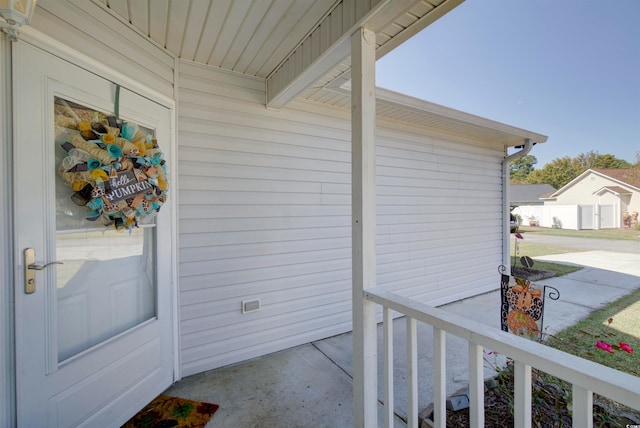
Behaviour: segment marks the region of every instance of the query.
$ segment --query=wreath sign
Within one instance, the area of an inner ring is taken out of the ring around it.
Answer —
[[[153,218],[167,198],[168,187],[165,161],[155,138],[139,131],[135,125],[120,122],[117,126],[106,126],[99,122],[79,121],[77,125],[80,132],[73,135],[70,139],[60,143],[67,155],[60,164],[59,172],[64,182],[71,187],[74,192],[71,197],[75,204],[88,208],[88,220],[107,226],[113,225],[117,230],[125,229],[129,230]]]

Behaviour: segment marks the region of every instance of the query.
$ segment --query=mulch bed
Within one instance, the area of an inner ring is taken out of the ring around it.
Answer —
[[[537,281],[543,279],[549,278],[555,276],[554,272],[539,270],[525,267],[521,267],[511,266],[511,275],[515,277],[522,278],[532,281]]]
[[[568,405],[571,386],[546,375],[538,375],[534,369],[532,375],[532,418],[533,426],[543,428],[572,427],[572,420]],[[513,372],[511,367],[506,367],[495,380],[488,382],[485,394],[485,427],[498,428],[510,428],[514,426],[514,420],[512,412],[513,400]],[[640,412],[625,407],[602,397],[594,395],[594,426],[603,427],[624,427],[631,425],[640,424]],[[455,412],[447,409],[447,427],[466,427],[470,426],[468,409],[463,409]]]

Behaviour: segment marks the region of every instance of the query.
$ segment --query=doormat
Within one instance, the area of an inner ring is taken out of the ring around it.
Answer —
[[[122,428],[158,428],[162,427],[191,428],[203,428],[220,406],[204,402],[190,400],[164,395],[160,395],[145,407],[126,423]]]

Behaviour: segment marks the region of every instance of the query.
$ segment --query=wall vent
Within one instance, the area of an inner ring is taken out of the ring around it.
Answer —
[[[261,304],[260,299],[254,299],[250,300],[243,300],[242,303],[242,314],[246,313],[255,312],[259,310],[260,310]]]

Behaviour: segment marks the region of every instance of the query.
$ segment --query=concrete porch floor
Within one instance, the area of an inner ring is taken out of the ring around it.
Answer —
[[[209,428],[298,427],[353,427],[352,390],[352,333],[346,333],[241,363],[190,376],[176,383],[164,393],[170,395],[219,404],[220,408],[208,424]],[[539,281],[539,283],[556,287],[560,292],[560,301],[550,301],[545,312],[545,326],[550,334],[562,330],[588,315],[591,311],[619,298],[640,287],[640,254],[617,253],[601,251],[590,251],[545,257],[544,259],[583,265],[584,269],[566,276]],[[406,349],[405,318],[394,320],[394,365],[395,427],[404,427],[406,418]],[[500,290],[446,305],[441,308],[468,317],[493,328],[499,328]],[[466,341],[447,334],[447,393],[451,394],[468,385],[468,346]],[[423,409],[432,402],[432,328],[418,323],[419,409]],[[486,356],[485,377],[491,377],[495,372],[492,366],[495,355]],[[383,392],[381,346],[378,372],[379,382],[379,401],[382,402]],[[379,425],[382,426],[382,405],[379,403]],[[379,344],[382,343],[382,331],[378,326]]]

